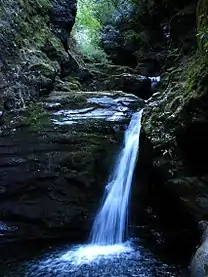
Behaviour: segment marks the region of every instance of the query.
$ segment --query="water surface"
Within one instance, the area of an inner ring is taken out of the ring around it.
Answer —
[[[59,277],[106,277],[104,276],[115,277],[119,276],[124,277],[169,277],[167,276],[174,277],[179,276],[180,272],[179,268],[173,265],[169,265],[163,262],[146,248],[133,242],[129,242],[119,245],[101,246],[79,245],[73,246],[67,245],[64,247],[50,250],[50,252],[22,262],[17,262],[9,265],[5,265],[1,271],[2,275],[0,276],[11,277]]]

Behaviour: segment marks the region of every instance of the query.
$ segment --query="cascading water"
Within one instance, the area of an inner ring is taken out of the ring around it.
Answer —
[[[91,242],[86,245],[77,245],[73,246],[69,245],[55,249],[46,250],[45,254],[31,260],[31,254],[28,248],[27,249],[29,256],[26,261],[18,263],[8,263],[8,270],[2,263],[1,270],[2,276],[15,277],[29,276],[34,277],[42,276],[47,277],[82,277],[86,276],[90,277],[141,276],[145,277],[168,276],[174,277],[179,276],[179,271],[163,263],[152,253],[136,240],[136,244],[128,241],[124,242],[127,219],[128,204],[134,168],[136,163],[137,152],[138,153],[142,111],[134,114],[127,130],[126,129],[124,144],[106,188],[106,193],[103,204],[95,219],[91,234]],[[5,225],[3,229],[10,227]]]
[[[128,206],[131,185],[138,151],[139,147],[139,140],[141,125],[142,111],[134,114],[132,118],[128,128],[125,133],[124,146],[117,160],[115,167],[107,185],[106,188],[107,191],[104,200],[103,205],[97,215],[94,222],[91,233],[91,244],[107,245],[118,244],[124,241],[125,232],[127,220]]]
[[[115,167],[107,185],[103,204],[95,219],[90,236],[90,243],[71,250],[67,252],[54,262],[55,268],[60,261],[67,261],[75,265],[87,264],[93,261],[111,257],[109,256],[114,256],[132,252],[133,250],[129,243],[124,243],[127,221],[128,205],[131,185],[135,166],[139,147],[139,139],[141,127],[142,110],[133,115],[128,128],[125,133],[124,145],[120,154],[118,157]],[[50,267],[52,263],[49,261]]]

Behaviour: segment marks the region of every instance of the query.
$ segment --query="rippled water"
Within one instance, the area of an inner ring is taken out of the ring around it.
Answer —
[[[124,244],[107,246],[96,246],[84,245],[71,247],[69,246],[59,249],[53,251],[49,254],[45,254],[32,260],[9,266],[3,271],[1,276],[10,277],[25,277],[23,276],[32,277],[64,277],[68,276],[79,277],[102,277],[106,276],[111,277],[115,277],[119,276],[124,277],[134,276],[143,277],[167,277],[169,276],[174,277],[179,276],[179,271],[176,267],[165,264],[145,248],[129,242]]]

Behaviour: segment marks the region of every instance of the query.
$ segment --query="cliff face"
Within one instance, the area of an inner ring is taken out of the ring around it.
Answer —
[[[76,12],[76,0],[66,1],[68,0],[39,0],[35,1],[27,0],[22,0],[16,1],[10,0],[8,1],[0,1],[0,22],[1,26],[0,43],[0,80],[1,84],[0,88],[1,92],[0,101],[0,110],[5,107],[7,109],[23,107],[28,102],[35,100],[39,95],[52,90],[55,79],[61,75],[61,72],[66,64],[69,68],[68,62],[71,58],[67,53],[69,36],[75,20]]]
[[[185,55],[190,53],[194,50],[196,45],[195,40],[195,22],[196,0],[188,1],[174,1],[170,0],[166,1],[149,0],[145,1],[127,1],[121,1],[120,7],[114,12],[109,20],[103,28],[102,37],[103,46],[106,52],[114,63],[136,67],[142,74],[152,76],[157,75],[175,60],[179,54]]]
[[[207,132],[208,122],[208,35],[208,0],[176,1],[169,0],[165,1],[149,0],[147,1],[121,1],[121,6],[116,10],[103,28],[102,39],[104,49],[114,63],[131,66],[142,74],[152,76],[161,75],[161,85],[158,92],[149,100],[145,109],[143,123],[145,133],[153,150],[152,156],[154,167],[163,180],[161,185],[178,197],[185,207],[189,210],[196,221],[207,220],[208,216],[207,186],[208,182],[207,170],[208,166],[208,148],[207,144],[208,136]]]
[[[164,185],[171,191],[177,194],[180,199],[189,209],[197,221],[208,218],[207,186],[208,182],[207,168],[208,164],[208,151],[207,142],[208,136],[207,131],[208,123],[207,119],[208,115],[207,109],[208,101],[207,95],[208,91],[208,60],[206,44],[203,39],[207,31],[207,14],[208,3],[205,1],[199,1],[197,8],[197,19],[198,47],[197,51],[190,56],[183,56],[181,60],[173,65],[163,76],[163,88],[159,94],[154,96],[149,103],[145,113],[144,124],[144,129],[154,148],[153,155],[154,165],[160,170],[163,175]]]

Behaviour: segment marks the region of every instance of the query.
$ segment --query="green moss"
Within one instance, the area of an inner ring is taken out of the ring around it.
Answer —
[[[196,55],[192,60],[192,61],[190,64],[187,74],[186,88],[187,92],[192,94],[192,96],[197,97],[199,97],[203,95],[207,91],[208,87],[208,62],[198,55]]]
[[[29,0],[19,0],[19,4],[21,8],[25,10],[25,14],[26,13],[32,16],[35,14],[40,14],[44,15],[47,14],[47,13],[51,7],[51,3],[50,0],[35,0],[37,1]]]
[[[80,90],[80,88],[78,84],[73,82],[70,82],[69,85],[69,89],[72,90]]]
[[[195,97],[200,97],[207,93],[208,87],[208,0],[199,0],[196,13],[197,15],[197,28],[198,46],[198,50],[196,54],[192,59],[189,65],[189,68],[187,74],[187,85],[186,87],[188,92],[193,94],[191,95]]]
[[[49,64],[47,64],[43,62],[44,63],[39,63],[33,64],[28,68],[32,71],[38,71],[40,73],[41,77],[42,75],[49,78],[53,78],[54,77],[56,72],[55,71],[54,67],[53,67]]]
[[[19,15],[16,20],[19,27],[19,32],[15,38],[15,42],[21,47],[27,46],[32,43],[37,45],[36,46],[40,48],[44,46],[45,42],[52,37],[51,31],[49,29],[49,17],[48,15],[51,8],[51,4],[49,0],[39,0],[35,1],[29,0],[19,0],[19,4],[21,11]]]
[[[148,33],[145,31],[141,31],[143,32],[138,33],[132,30],[127,30],[129,31],[124,32],[124,39],[125,43],[134,43],[138,45],[139,46],[148,46],[149,44],[149,40]]]
[[[23,120],[23,124],[25,124],[29,126],[33,131],[38,132],[45,131],[45,127],[47,126],[51,127],[51,123],[48,115],[41,105],[37,104],[33,104],[29,106],[28,106],[25,112],[25,116]]]

